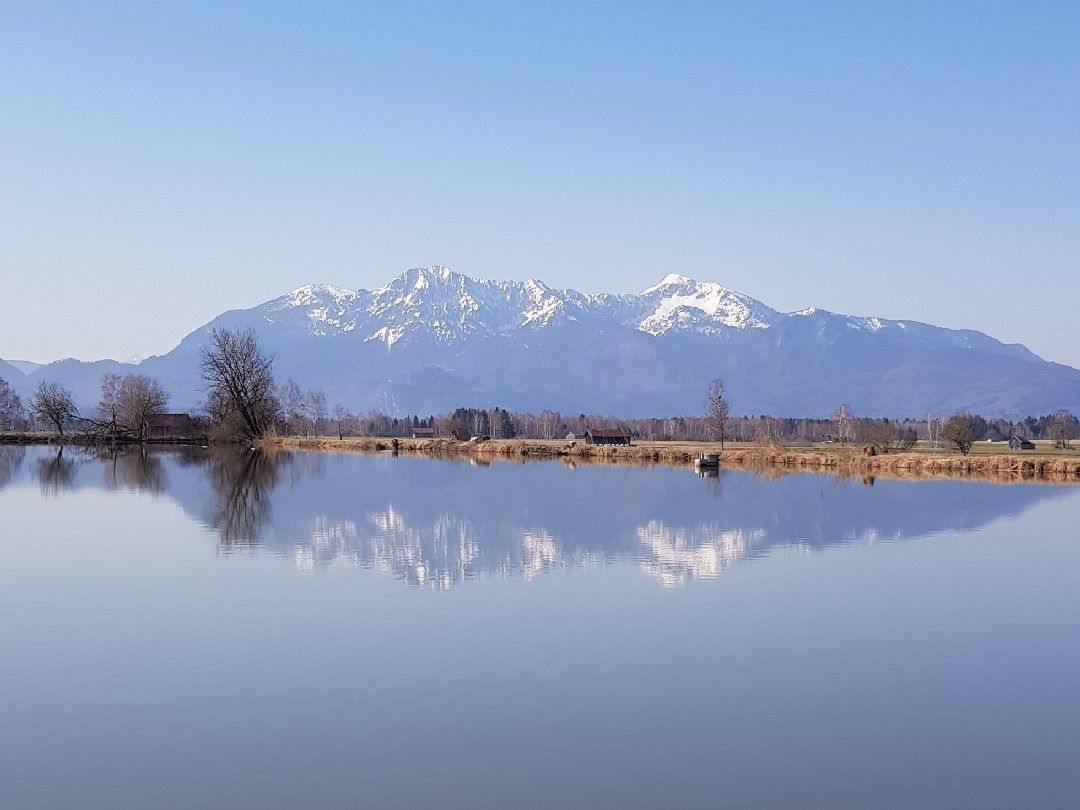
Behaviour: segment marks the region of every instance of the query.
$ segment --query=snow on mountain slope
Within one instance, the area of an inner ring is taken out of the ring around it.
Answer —
[[[350,290],[324,285],[306,285],[260,307],[269,323],[280,320],[307,327],[309,334],[319,336],[358,331],[364,340],[380,341],[390,347],[409,335],[425,334],[441,342],[459,341],[477,334],[505,334],[521,328],[540,329],[556,323],[590,317],[611,319],[655,336],[674,330],[691,330],[708,334],[720,329],[768,328],[780,314],[761,303],[715,283],[703,282],[672,274],[639,295],[590,295],[569,289],[555,289],[533,278],[522,282],[473,279],[443,267],[413,268],[377,290]]]
[[[352,331],[357,326],[356,315],[359,309],[358,304],[361,294],[351,290],[321,284],[304,286],[258,307],[268,324],[280,322],[308,331],[311,335],[322,336]]]
[[[13,382],[25,394],[44,378],[71,386],[82,403],[94,403],[102,370],[136,368],[159,379],[174,396],[173,407],[194,408],[203,397],[199,375],[200,354],[213,328],[253,328],[273,361],[278,379],[292,377],[305,387],[323,387],[329,399],[352,408],[381,408],[396,413],[429,413],[465,405],[650,415],[700,412],[703,387],[712,377],[724,377],[737,412],[824,416],[845,400],[860,413],[899,416],[973,408],[987,415],[1028,415],[1062,407],[1080,410],[1080,371],[1044,361],[1023,346],[1005,344],[977,331],[948,329],[912,321],[842,315],[811,307],[786,314],[721,285],[671,273],[639,294],[587,293],[551,287],[538,280],[496,281],[470,278],[444,267],[413,268],[373,291],[310,284],[250,309],[229,311],[189,334],[173,351],[132,366],[55,362]]]
[[[699,282],[681,275],[669,274],[660,283],[644,290],[640,297],[652,311],[638,323],[638,328],[653,335],[664,334],[674,329],[689,329],[709,333],[723,327],[738,329],[758,328],[767,329],[777,313],[760,302],[730,290],[717,283]]]
[[[982,349],[1033,360],[1040,359],[1021,346],[1009,347],[975,331],[944,329],[914,322],[841,315],[814,307],[782,314],[761,302],[712,282],[703,282],[672,273],[639,294],[586,294],[570,289],[555,289],[534,278],[522,282],[475,279],[439,266],[411,269],[376,290],[353,290],[327,285],[306,285],[255,308],[266,324],[311,337],[351,335],[360,340],[384,345],[389,350],[400,349],[400,341],[431,340],[441,344],[454,344],[479,336],[510,335],[528,330],[533,332],[569,322],[597,321],[628,328],[656,337],[679,333],[714,335],[751,330],[763,331],[801,320],[817,324],[818,330],[841,327],[856,332],[887,337],[907,336],[915,340],[941,340],[953,347]]]

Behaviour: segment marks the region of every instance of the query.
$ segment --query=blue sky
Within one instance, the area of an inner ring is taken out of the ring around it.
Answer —
[[[0,357],[39,360],[162,353],[195,327],[227,308],[250,306],[311,281],[370,288],[410,267],[437,263],[488,278],[535,278],[588,291],[639,291],[671,271],[720,282],[783,310],[809,306],[982,329],[1004,340],[1023,342],[1050,359],[1080,366],[1080,47],[1080,3],[851,3],[239,4],[7,3],[0,7],[0,289],[11,302],[0,317]]]

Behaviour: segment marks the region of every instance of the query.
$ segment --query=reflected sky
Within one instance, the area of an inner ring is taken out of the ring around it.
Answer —
[[[770,479],[732,470],[704,480],[688,469],[451,462],[402,457],[131,449],[118,454],[73,448],[0,448],[0,808],[150,808],[555,807],[1072,808],[1080,791],[1080,706],[1075,677],[1080,668],[1080,489],[1062,485],[843,480],[803,474]]]
[[[399,457],[175,447],[110,450],[0,447],[0,485],[36,484],[46,499],[81,490],[147,493],[173,500],[194,520],[214,530],[221,553],[251,552],[281,555],[303,570],[324,566],[357,566],[386,572],[413,587],[445,590],[475,578],[495,576],[529,580],[554,570],[630,562],[663,587],[679,587],[695,580],[715,580],[738,561],[763,556],[776,547],[817,548],[840,544],[910,540],[952,530],[972,530],[1001,517],[1017,515],[1037,503],[1069,495],[1070,487],[1030,483],[1004,486],[980,481],[915,481],[848,479],[806,473],[767,478],[749,472],[729,470],[701,478],[687,468],[497,463]]]

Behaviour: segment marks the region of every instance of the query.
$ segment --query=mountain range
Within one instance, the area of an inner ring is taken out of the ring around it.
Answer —
[[[412,268],[377,290],[354,290],[311,284],[249,309],[228,311],[188,335],[169,353],[135,362],[63,360],[43,365],[0,360],[0,375],[26,397],[39,380],[57,381],[71,388],[82,405],[95,402],[102,373],[138,371],[155,377],[171,392],[173,409],[194,409],[202,398],[198,359],[213,328],[253,328],[263,349],[273,356],[278,381],[291,377],[303,387],[322,387],[329,401],[356,410],[379,409],[392,414],[435,413],[463,406],[610,414],[627,417],[701,413],[706,385],[715,377],[724,379],[734,413],[824,416],[846,401],[861,415],[904,416],[971,410],[990,416],[1016,417],[1064,408],[1080,411],[1080,370],[1047,361],[1020,344],[1006,344],[975,330],[945,328],[912,321],[842,315],[814,307],[785,313],[721,285],[672,274],[638,294],[587,293],[551,287],[535,279],[520,282],[474,279],[444,267]]]

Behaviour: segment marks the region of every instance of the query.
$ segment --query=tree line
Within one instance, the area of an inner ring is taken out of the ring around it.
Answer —
[[[736,442],[795,445],[833,442],[842,445],[859,445],[877,454],[909,450],[919,442],[969,452],[977,440],[1051,440],[1066,450],[1080,434],[1080,421],[1066,410],[1019,420],[987,419],[975,414],[930,415],[920,419],[887,419],[858,416],[848,404],[840,404],[830,418],[785,418],[766,414],[733,416],[723,381],[716,379],[707,386],[702,415],[628,419],[599,414],[565,414],[555,410],[515,412],[502,408],[461,407],[448,414],[394,416],[374,410],[352,411],[339,402],[330,409],[322,389],[303,390],[292,378],[275,384],[272,359],[260,351],[254,331],[214,330],[202,354],[200,369],[207,393],[200,412],[192,415],[199,435],[211,440],[250,440],[270,434],[406,437],[416,428],[431,428],[438,435],[459,439],[481,436],[496,438],[559,439],[581,436],[590,428],[624,428],[637,440]],[[90,415],[81,414],[70,391],[55,382],[41,382],[26,406],[9,384],[0,378],[0,431],[25,430],[35,423],[50,427],[63,437],[69,429],[96,439],[118,441],[142,439],[148,419],[166,411],[170,395],[155,379],[135,373],[126,375],[107,374],[102,378],[100,400]]]

